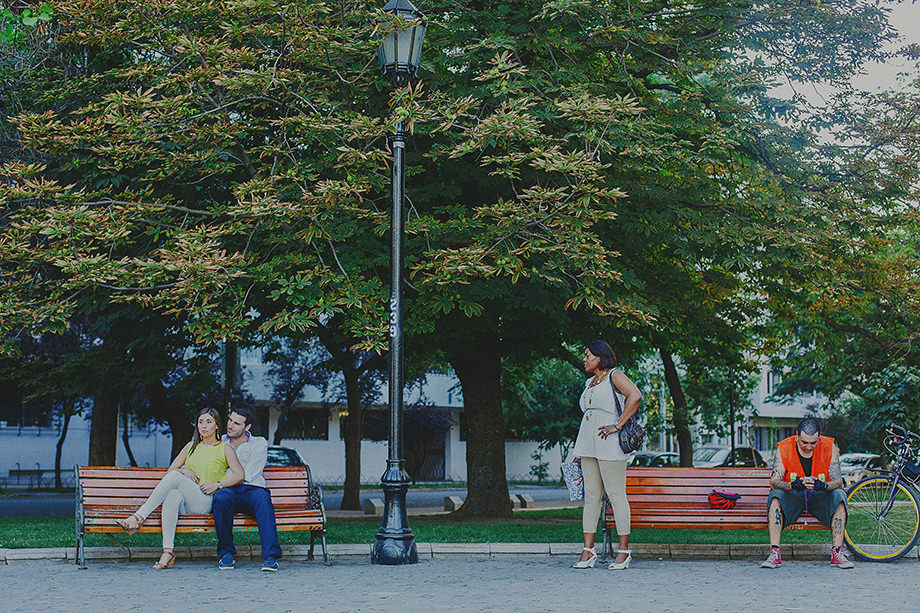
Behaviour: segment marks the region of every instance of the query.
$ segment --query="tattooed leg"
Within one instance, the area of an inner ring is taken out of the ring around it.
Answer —
[[[835,510],[831,522],[832,544],[834,547],[838,547],[842,546],[844,538],[844,532],[846,520],[846,508],[844,503],[840,503]]]
[[[783,525],[783,521],[781,508],[778,498],[771,499],[768,511],[768,526],[770,541],[770,545],[779,545]]]

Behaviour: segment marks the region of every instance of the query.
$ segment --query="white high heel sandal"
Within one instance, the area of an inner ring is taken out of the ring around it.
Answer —
[[[579,569],[592,568],[594,567],[597,559],[597,555],[594,549],[595,548],[583,547],[583,551],[588,551],[592,554],[590,557],[584,560],[580,560],[573,564],[573,568]]]
[[[608,566],[608,569],[613,570],[623,570],[628,568],[631,560],[631,550],[627,549],[628,550],[619,550],[615,553],[623,553],[627,554],[626,559],[622,562],[615,562],[615,561]]]

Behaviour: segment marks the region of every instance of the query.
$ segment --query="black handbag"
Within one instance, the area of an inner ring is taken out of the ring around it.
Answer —
[[[634,413],[619,431],[619,444],[622,451],[628,454],[638,450],[642,446],[645,434],[643,429],[637,420]],[[618,418],[622,413],[622,408],[611,376],[609,376]]]

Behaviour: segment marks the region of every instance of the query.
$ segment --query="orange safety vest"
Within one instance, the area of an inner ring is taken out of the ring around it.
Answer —
[[[791,473],[795,473],[799,477],[806,476],[798,455],[795,434],[777,443],[777,450],[785,470],[783,481],[790,482]],[[812,460],[811,476],[817,477],[822,474],[827,478],[834,447],[834,438],[821,435],[813,453]]]

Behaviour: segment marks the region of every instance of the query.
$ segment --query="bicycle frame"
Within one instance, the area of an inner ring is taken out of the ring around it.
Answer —
[[[875,516],[879,518],[884,517],[894,505],[898,485],[902,483],[920,494],[914,482],[903,478],[902,474],[905,464],[920,451],[920,436],[896,424],[890,424],[886,431],[887,435],[883,445],[892,452],[891,446],[895,447],[895,458],[892,469],[887,472],[892,476],[891,486],[886,506]],[[916,448],[910,444],[911,439],[918,441]]]

